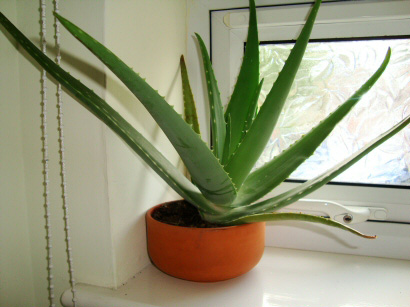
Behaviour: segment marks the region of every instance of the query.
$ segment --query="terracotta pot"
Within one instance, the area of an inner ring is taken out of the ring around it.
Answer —
[[[191,281],[206,282],[212,282],[230,279],[241,275],[252,269],[260,260],[264,251],[265,239],[265,223],[257,223],[215,228],[195,228],[175,226],[160,222],[152,218],[152,214],[160,205],[150,209],[146,215],[148,252],[151,260],[158,269],[172,276]]]

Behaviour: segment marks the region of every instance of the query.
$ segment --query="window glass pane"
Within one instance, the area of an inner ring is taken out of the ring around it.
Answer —
[[[410,39],[402,38],[398,39],[379,39],[350,41],[316,42],[310,43],[277,126],[264,153],[255,167],[259,167],[285,149],[316,125],[348,98],[370,77],[381,63],[389,46],[392,48],[392,58],[386,71],[369,93],[367,93],[353,110],[335,129],[310,158],[293,173],[289,178],[306,180],[318,175],[353,153],[375,137],[389,128],[410,113]],[[333,181],[372,184],[388,184],[410,186],[410,128],[405,128],[402,132],[379,147],[338,177]],[[289,43],[276,43],[260,45],[261,77],[265,79],[260,100],[260,105],[264,100],[289,54],[293,44]]]

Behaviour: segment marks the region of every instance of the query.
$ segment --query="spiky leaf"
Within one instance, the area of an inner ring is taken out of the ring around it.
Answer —
[[[262,79],[259,84],[254,94],[253,99],[249,107],[247,119],[246,118],[243,134],[241,140],[241,142],[250,128],[255,118],[256,118],[258,106],[258,102],[261,91],[263,85],[264,79]]]
[[[390,47],[381,66],[364,85],[345,102],[317,126],[282,153],[249,175],[239,191],[238,196],[234,203],[238,206],[245,205],[255,201],[269,192],[286,179],[301,164],[313,154],[315,150],[332,131],[337,124],[343,119],[360,100],[363,95],[369,91],[382,74],[387,66],[391,55]]]
[[[65,88],[73,94],[82,104],[87,109],[101,120],[126,142],[162,179],[180,195],[194,204],[199,208],[207,212],[217,212],[219,209],[206,200],[201,194],[199,190],[188,180],[148,141],[101,98],[83,84],[57,65],[36,47],[0,12],[0,22],[4,27],[14,38],[32,57],[36,61]]]
[[[231,119],[229,115],[226,119],[227,126],[226,127],[226,136],[224,152],[222,160],[222,164],[225,165],[226,161],[228,161],[229,155],[229,149],[231,137]]]
[[[336,177],[362,158],[374,149],[410,124],[410,115],[409,115],[390,129],[373,140],[357,152],[323,174],[300,185],[286,192],[269,199],[253,204],[235,209],[230,211],[224,219],[236,219],[246,214],[252,214],[275,211],[293,203],[318,189],[334,178]]]
[[[101,60],[130,90],[140,101],[150,113],[160,127],[166,135],[180,156],[192,177],[192,179],[206,198],[215,203],[220,204],[226,204],[232,202],[236,196],[236,190],[229,177],[213,154],[199,136],[169,104],[165,100],[157,91],[152,88],[149,84],[109,50],[89,35],[66,19],[57,14],[55,14],[63,26]]]
[[[301,33],[274,85],[268,95],[250,129],[246,135],[243,141],[235,152],[225,168],[229,174],[238,189],[239,189],[263,151],[270,137],[278,119],[291,87],[306,48],[321,1],[317,0],[310,13],[307,21],[303,28]]]
[[[375,236],[366,235],[347,226],[343,224],[336,221],[330,219],[312,215],[299,213],[265,213],[263,214],[257,214],[243,217],[233,221],[233,225],[245,223],[251,223],[269,221],[289,221],[287,220],[296,221],[301,221],[306,222],[317,223],[341,229],[347,231],[363,238],[370,239],[375,239]]]
[[[257,26],[257,21],[255,4],[254,0],[249,0],[250,10],[247,42],[244,56],[236,84],[225,114],[225,118],[227,121],[228,115],[231,119],[231,136],[230,143],[225,147],[230,149],[227,156],[230,157],[242,139],[243,131],[246,130],[245,125],[255,93],[259,83],[259,44]]]
[[[213,151],[215,155],[220,161],[222,160],[226,135],[226,125],[223,112],[223,108],[217,83],[206,47],[200,35],[196,33],[202,57],[207,87],[208,98],[210,109],[211,130]]]

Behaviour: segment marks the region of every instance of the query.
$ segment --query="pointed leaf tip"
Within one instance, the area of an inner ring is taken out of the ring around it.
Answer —
[[[225,168],[233,179],[235,184],[240,188],[264,150],[278,120],[292,85],[307,46],[309,39],[320,4],[318,1],[311,10],[307,20],[285,64],[258,113],[251,127],[238,148],[236,149],[236,153],[227,163]],[[248,39],[249,44],[253,27],[256,35],[253,35],[254,45],[254,62],[259,61],[259,47],[257,39],[257,23],[255,18],[253,26],[250,19]],[[227,112],[233,115],[233,111],[234,101],[239,104],[239,110],[243,109],[242,105],[244,98],[243,92],[237,98],[235,91],[228,106]],[[241,92],[245,85],[250,85],[250,74],[248,71],[243,78],[244,85],[240,85]],[[259,83],[259,69],[255,74],[253,94]],[[246,52],[251,49],[248,43],[245,52],[244,64],[246,57]],[[236,125],[232,131],[239,131]],[[238,81],[235,90],[241,80],[238,76]],[[232,127],[234,123],[235,117],[232,117]],[[246,114],[244,111],[241,115]],[[243,120],[247,119],[244,116]]]

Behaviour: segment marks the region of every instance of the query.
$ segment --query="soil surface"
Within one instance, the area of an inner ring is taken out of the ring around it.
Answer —
[[[206,228],[210,228],[221,227],[221,225],[214,224],[203,220],[200,215],[198,210],[192,205],[184,200],[180,200],[162,205],[151,214],[154,219],[167,224],[185,227]]]

